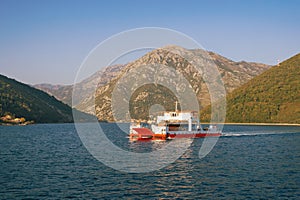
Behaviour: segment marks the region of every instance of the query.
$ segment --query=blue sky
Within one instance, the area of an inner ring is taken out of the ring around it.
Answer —
[[[235,61],[243,60],[271,64],[276,64],[278,59],[282,61],[300,52],[300,11],[300,1],[284,0],[262,0],[258,1],[238,0],[185,1],[167,0],[162,1],[154,0],[149,1],[143,0],[118,1],[114,0],[105,1],[79,0],[23,0],[0,0],[0,73],[29,84],[43,83],[62,84],[70,84],[74,81],[78,68],[90,51],[98,44],[109,37],[120,32],[130,29],[142,27],[160,27],[173,29],[186,34],[193,38],[206,49],[220,54]]]

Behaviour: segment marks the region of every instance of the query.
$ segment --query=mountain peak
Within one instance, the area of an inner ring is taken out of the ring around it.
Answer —
[[[236,62],[213,52],[205,51],[201,49],[187,49],[174,45],[168,45],[164,47],[156,49],[133,61],[125,65],[120,65],[110,66],[96,73],[76,86],[76,89],[80,89],[80,97],[74,100],[76,108],[84,112],[93,113],[96,108],[98,118],[102,120],[112,120],[112,111],[109,109],[111,100],[111,94],[115,85],[125,73],[138,67],[143,65],[156,64],[164,65],[177,69],[191,80],[193,81],[193,89],[196,93],[202,107],[210,104],[210,96],[209,96],[206,84],[203,82],[201,74],[194,73],[190,63],[185,58],[201,56],[213,61],[216,65],[219,71],[225,86],[226,91],[230,92],[264,71],[271,66],[252,62]],[[58,88],[53,87],[52,91],[48,85],[47,88],[41,88],[61,100],[71,105],[73,86],[67,86]],[[96,94],[96,105],[94,105],[93,97],[94,91],[90,91],[89,88],[95,88],[95,84],[98,88]],[[153,88],[152,86],[148,85],[147,88]],[[160,90],[162,88],[155,88]]]
[[[200,57],[209,59],[214,61],[220,73],[224,83],[226,91],[229,92],[241,85],[271,66],[265,65],[259,65],[255,63],[240,63],[232,61],[216,54],[199,49],[188,50],[174,45],[169,45],[165,47],[156,49],[146,54],[137,60],[126,65],[114,79],[103,86],[98,88],[95,98],[95,108],[92,105],[86,106],[90,109],[96,109],[96,114],[99,119],[113,120],[112,116],[111,103],[112,99],[111,95],[116,84],[126,73],[141,66],[146,66],[150,64],[159,64],[166,67],[163,73],[167,73],[171,74],[173,72],[168,72],[167,66],[173,68],[184,76],[188,80],[189,80],[201,106],[201,108],[210,104],[210,96],[206,84],[203,80],[201,72],[197,72],[187,60],[186,58],[192,57],[199,58]],[[139,117],[145,119],[151,105],[146,105],[145,102],[161,104],[156,100],[160,98],[167,111],[169,109],[168,105],[174,105],[170,102],[175,100],[170,93],[167,95],[167,90],[154,85],[148,85],[143,88],[148,91],[143,95],[133,94],[132,101],[131,113],[132,117],[136,118],[140,115]],[[83,104],[82,103],[80,108],[86,111]],[[145,107],[133,106],[137,104],[145,106]],[[173,80],[164,80],[170,82]],[[146,96],[151,99],[145,99]],[[144,93],[141,89],[139,92]],[[168,96],[167,99],[163,96]]]

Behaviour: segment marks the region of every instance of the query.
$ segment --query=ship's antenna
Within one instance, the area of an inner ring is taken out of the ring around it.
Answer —
[[[179,111],[178,110],[178,101],[176,101],[175,104],[175,112]]]

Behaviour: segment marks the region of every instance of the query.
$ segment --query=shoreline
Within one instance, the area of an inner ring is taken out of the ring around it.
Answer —
[[[215,124],[232,125],[239,125],[244,126],[242,125],[248,126],[254,125],[252,126],[300,126],[300,124],[284,123],[232,123],[228,122],[224,123],[214,123],[204,122],[200,122],[200,124],[206,125]],[[0,126],[20,126],[29,125],[46,124],[76,124],[73,122],[64,122],[66,123],[60,122],[62,123],[36,123],[20,124],[2,123],[0,123]],[[113,123],[131,123],[129,122],[97,122],[100,123],[108,123],[106,124]],[[75,122],[78,123],[96,123],[94,122]]]
[[[260,126],[300,126],[300,124],[284,123],[233,123],[228,122],[224,123],[215,123],[217,124],[232,125],[250,125],[251,127],[251,125],[255,126],[253,125]],[[207,122],[203,123],[200,124],[209,124],[211,123],[206,123]]]

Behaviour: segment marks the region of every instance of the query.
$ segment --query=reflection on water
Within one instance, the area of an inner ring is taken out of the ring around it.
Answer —
[[[90,155],[82,144],[73,125],[69,124],[58,124],[56,125],[37,125],[22,127],[0,127],[0,199],[60,199],[64,198],[99,199],[229,199],[298,199],[300,195],[299,181],[300,177],[299,167],[300,159],[300,127],[256,126],[225,126],[224,133],[243,135],[239,137],[220,137],[214,149],[203,159],[198,159],[198,153],[204,139],[195,139],[185,153],[175,162],[160,170],[140,174],[119,172],[108,167],[99,162]],[[145,143],[135,142],[129,142],[126,134],[111,124],[106,124],[105,128],[110,130],[108,137],[117,145],[124,149],[135,152],[147,152],[159,149],[170,141]]]

